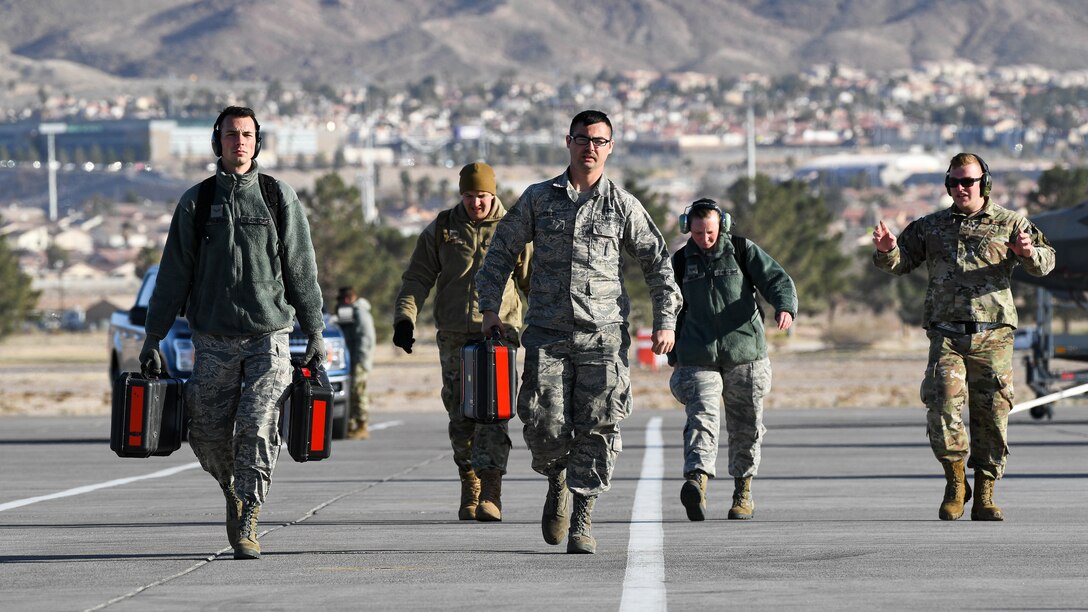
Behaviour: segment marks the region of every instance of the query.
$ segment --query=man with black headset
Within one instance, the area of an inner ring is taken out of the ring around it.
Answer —
[[[195,359],[192,374],[185,386],[186,412],[190,419],[189,441],[203,468],[217,480],[226,499],[226,531],[236,559],[259,559],[257,523],[280,448],[278,426],[280,403],[291,380],[289,337],[295,318],[308,338],[305,363],[324,363],[322,299],[308,224],[296,193],[289,185],[259,172],[256,160],[261,144],[260,127],[251,108],[231,106],[222,111],[213,126],[212,147],[219,160],[214,180],[194,186],[184,193],[173,215],[145,325],[146,339],[140,355],[141,369],[149,376],[159,376],[164,368],[159,346],[183,307],[192,330]]]
[[[920,394],[927,409],[927,432],[932,450],[945,471],[946,489],[938,515],[941,520],[957,520],[973,493],[965,478],[965,465],[975,469],[972,520],[1003,521],[1003,512],[993,501],[994,483],[1003,475],[1007,454],[1007,420],[1013,404],[1012,342],[1018,318],[1010,287],[1012,271],[1018,264],[1034,276],[1045,276],[1055,267],[1055,252],[1039,229],[1019,214],[993,203],[989,196],[993,181],[987,164],[976,154],[960,153],[952,158],[945,176],[945,187],[954,205],[911,222],[897,238],[881,220],[873,232],[875,266],[889,273],[902,276],[925,264],[929,279],[924,305],[924,323],[930,343],[928,362]],[[961,417],[964,407],[969,407],[970,438]]]
[[[771,367],[767,352],[763,320],[753,291],[757,290],[775,309],[775,324],[780,331],[790,329],[798,308],[795,284],[780,264],[754,243],[731,233],[731,216],[709,198],[695,201],[679,218],[680,232],[692,234],[687,243],[672,256],[672,266],[685,301],[677,322],[677,341],[668,361],[676,367],[669,383],[674,397],[686,406],[687,419],[684,431],[684,483],[681,488],[681,500],[690,521],[705,520],[708,479],[715,477],[721,414],[720,399],[724,401],[729,458],[728,471],[734,480],[733,500],[728,519],[751,519],[755,510],[750,483],[760,464],[762,439],[766,431],[763,422],[763,400],[771,386]]]

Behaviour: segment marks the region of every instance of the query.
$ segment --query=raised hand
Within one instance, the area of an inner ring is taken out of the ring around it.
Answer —
[[[1030,234],[1028,232],[1020,230],[1011,234],[1009,242],[1005,243],[1017,256],[1028,258],[1032,257],[1034,250]]]
[[[896,236],[892,233],[883,221],[881,220],[873,231],[873,241],[876,249],[882,253],[886,253],[896,248],[897,242]]]

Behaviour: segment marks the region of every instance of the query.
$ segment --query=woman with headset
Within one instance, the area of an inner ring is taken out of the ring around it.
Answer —
[[[708,480],[715,476],[720,422],[720,399],[724,399],[729,458],[728,471],[734,479],[733,502],[727,516],[731,519],[750,519],[754,512],[750,481],[757,472],[761,456],[760,447],[765,431],[762,421],[763,401],[771,386],[771,369],[767,352],[762,313],[755,298],[756,289],[774,309],[777,329],[789,330],[797,311],[796,287],[782,266],[753,242],[731,234],[731,217],[712,200],[703,198],[691,204],[679,218],[680,230],[692,236],[671,260],[685,303],[678,319],[675,350],[668,356],[675,369],[669,384],[675,398],[686,406],[687,420],[684,432],[684,483],[681,489],[681,500],[691,521],[700,521],[706,518],[706,492]]]

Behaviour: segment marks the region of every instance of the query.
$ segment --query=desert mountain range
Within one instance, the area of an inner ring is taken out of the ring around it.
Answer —
[[[388,84],[416,81],[428,75],[485,82],[506,74],[547,80],[621,70],[694,71],[729,76],[748,72],[789,73],[813,64],[835,62],[875,71],[905,68],[925,61],[963,59],[982,65],[1035,64],[1058,70],[1082,69],[1088,53],[1088,2],[1069,0],[617,0],[247,0],[0,0],[0,90],[12,96],[36,92],[40,86],[77,90],[95,85],[106,88],[167,80],[188,81],[371,83]]]

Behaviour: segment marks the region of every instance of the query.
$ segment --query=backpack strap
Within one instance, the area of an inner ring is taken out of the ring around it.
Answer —
[[[753,297],[755,301],[761,320],[765,320],[765,315],[758,298],[755,286],[748,269],[747,253],[748,249],[747,240],[744,236],[732,235],[729,237],[734,248],[734,257],[743,276],[749,283],[752,288]]]
[[[258,181],[263,199],[268,209],[277,234],[277,253],[281,259],[281,263],[285,264],[284,225],[280,217],[283,207],[283,200],[278,181],[270,175],[258,173]]]
[[[734,258],[738,265],[743,276],[751,283],[751,278],[748,271],[747,264],[747,240],[744,236],[731,235],[730,240],[734,248]]]

